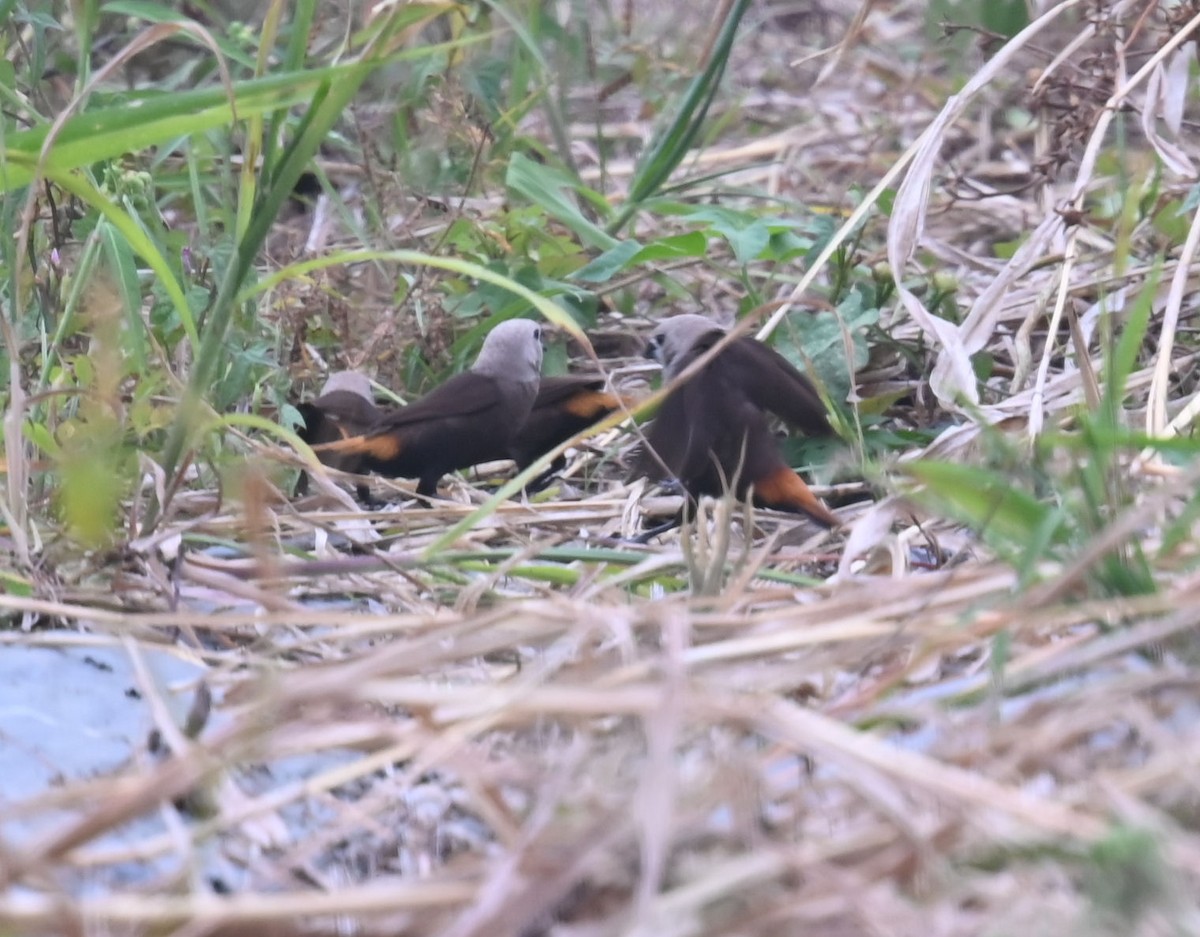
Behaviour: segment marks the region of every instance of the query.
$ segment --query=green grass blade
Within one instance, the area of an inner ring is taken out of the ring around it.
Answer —
[[[1014,485],[1011,476],[978,467],[928,460],[905,465],[906,473],[927,487],[927,499],[934,502],[952,516],[978,531],[989,541],[1011,550],[1015,547],[1023,551],[1032,543],[1048,544],[1060,541],[1066,533],[1061,521],[1054,523],[1051,509]]]
[[[1117,425],[1116,418],[1120,410],[1129,376],[1133,373],[1148,328],[1162,268],[1162,261],[1160,257],[1129,309],[1119,338],[1115,346],[1106,357],[1107,366],[1101,408],[1106,423],[1113,428]]]
[[[702,126],[713,99],[719,87],[739,25],[750,4],[750,0],[737,0],[730,8],[705,68],[693,79],[676,115],[647,149],[639,163],[625,205],[606,229],[609,234],[614,234],[625,226],[647,198],[656,193],[683,160]]]
[[[567,332],[589,350],[590,342],[573,318],[561,307],[509,277],[469,261],[408,250],[352,250],[339,252],[295,263],[279,269],[243,290],[236,299],[239,304],[288,280],[300,277],[317,270],[356,263],[379,261],[437,268],[493,284],[509,291],[528,302],[548,321]]]
[[[154,271],[178,315],[193,348],[199,347],[200,341],[196,325],[182,287],[171,266],[158,247],[136,220],[122,208],[111,200],[80,173],[74,171],[46,170],[46,178],[92,207],[120,232],[128,244]]]
[[[66,121],[44,163],[46,172],[69,170],[214,128],[229,125],[235,114],[224,89],[218,87],[179,94],[145,94],[120,104],[80,114]],[[354,83],[354,64],[300,73],[292,73],[234,83],[234,101],[239,119],[308,102],[323,82]],[[41,127],[7,135],[3,159],[0,163],[0,191],[8,191],[31,182],[49,127]]]
[[[277,167],[264,167],[261,197],[220,284],[206,322],[205,335],[175,419],[168,434],[161,464],[167,477],[173,479],[180,464],[204,400],[216,376],[218,366],[224,354],[226,334],[239,296],[252,272],[256,258],[279,211],[326,136],[344,112],[367,76],[390,60],[384,53],[398,29],[412,24],[416,11],[399,7],[380,26],[362,58],[347,66],[321,71],[327,77],[313,88],[312,101],[295,138],[283,153]],[[162,505],[150,504],[143,529],[152,530],[160,515]]]
[[[619,241],[588,219],[574,202],[564,194],[564,189],[579,187],[565,173],[535,162],[519,152],[514,152],[510,160],[505,182],[507,186],[544,210],[550,216],[560,221],[579,237],[587,246],[605,251],[609,251],[618,245]]]

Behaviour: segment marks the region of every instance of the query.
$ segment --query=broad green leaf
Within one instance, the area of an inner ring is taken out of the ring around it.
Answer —
[[[869,352],[865,330],[878,321],[879,311],[872,307],[863,308],[861,294],[852,291],[835,311],[792,312],[775,334],[774,346],[782,355],[825,387],[829,397],[835,400],[844,400],[852,383],[854,373],[866,363]],[[847,361],[846,337],[848,333],[853,353],[853,360]]]
[[[518,152],[511,157],[506,176],[506,185],[515,192],[542,208],[547,214],[564,224],[590,247],[608,250],[618,246],[619,242],[585,216],[576,204],[566,193],[580,188],[570,177],[554,168],[537,163]]]
[[[622,270],[642,263],[703,256],[707,249],[708,239],[704,231],[694,231],[662,238],[643,246],[632,240],[624,241],[572,274],[571,279],[584,282],[606,282]]]
[[[740,265],[746,265],[759,258],[766,249],[770,240],[770,232],[767,226],[760,219],[736,232],[730,232],[726,236],[736,259]]]
[[[36,423],[26,420],[22,426],[25,437],[44,453],[52,458],[57,458],[61,452],[61,448],[48,427],[40,423]]]
[[[889,409],[899,400],[912,393],[907,387],[866,398],[860,398],[857,409],[861,416],[870,416],[881,415]]]
[[[572,274],[572,279],[583,282],[596,283],[606,282],[626,267],[642,251],[642,246],[634,240],[625,240],[601,254],[589,263]]]
[[[694,231],[658,239],[644,246],[633,259],[633,265],[651,261],[669,260],[704,256],[708,247],[708,238],[703,231]]]
[[[760,257],[768,247],[773,232],[770,223],[757,215],[714,206],[705,206],[688,214],[688,219],[694,223],[704,223],[714,233],[724,238],[730,245],[739,264],[745,265]],[[780,230],[789,230],[792,224],[780,225]]]
[[[1030,23],[1026,0],[984,0],[978,5],[983,27],[1010,39],[1014,37]]]

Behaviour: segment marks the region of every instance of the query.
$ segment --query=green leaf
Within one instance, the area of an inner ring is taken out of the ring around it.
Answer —
[[[815,379],[833,400],[844,400],[853,382],[853,374],[866,363],[869,353],[866,329],[879,321],[879,310],[873,307],[864,308],[861,293],[851,292],[835,311],[825,310],[791,313],[775,334],[775,347],[786,358]],[[846,334],[850,336],[853,359],[847,360]]]
[[[111,224],[104,222],[97,229],[110,268],[113,272],[122,301],[128,325],[123,343],[126,353],[132,359],[137,374],[145,373],[146,365],[146,349],[148,345],[145,326],[141,313],[141,288],[133,252],[125,239]]]
[[[1061,543],[1067,533],[1062,513],[1039,502],[1027,493],[1015,487],[1011,475],[978,467],[928,460],[905,465],[904,472],[925,486],[921,499],[971,527],[991,542],[1002,547],[1027,549],[1031,544]]]
[[[703,231],[694,231],[662,238],[648,244],[634,257],[633,264],[653,261],[670,260],[705,256],[708,246],[708,238]]]
[[[982,24],[986,29],[1010,39],[1014,37],[1030,23],[1026,0],[982,0],[979,7]]]
[[[1155,264],[1150,276],[1144,284],[1127,312],[1117,345],[1106,358],[1105,384],[1101,410],[1108,425],[1115,426],[1117,416],[1124,398],[1126,385],[1129,375],[1133,372],[1148,326],[1158,283],[1162,269],[1161,257]]]
[[[584,282],[606,282],[622,270],[642,263],[704,256],[708,246],[708,238],[703,231],[693,231],[662,238],[643,246],[632,240],[624,241],[572,274],[571,279]]]
[[[566,193],[581,188],[567,174],[548,166],[539,164],[518,152],[511,156],[506,176],[506,185],[511,189],[539,207],[549,215],[565,225],[588,246],[606,251],[617,247],[620,242],[588,219]]]
[[[232,123],[233,110],[224,89],[217,87],[172,94],[145,94],[128,100],[120,105],[82,113],[69,119],[56,137],[45,164],[46,171],[62,172]],[[302,104],[311,98],[323,81],[350,81],[363,67],[354,63],[323,69],[278,75],[233,83],[237,114],[240,119]],[[0,160],[0,191],[9,191],[30,182],[50,127],[42,126],[6,136],[3,160]]]
[[[594,283],[606,282],[629,265],[633,258],[641,253],[643,247],[635,240],[627,240],[604,252],[589,263],[572,274],[571,278],[578,281]]]
[[[754,214],[713,206],[705,206],[685,214],[690,222],[705,224],[711,232],[723,238],[729,243],[737,261],[743,265],[760,258],[768,249],[773,231],[788,231],[797,226],[793,223],[782,223],[774,224]]]
[[[1183,210],[1181,202],[1173,198],[1153,214],[1153,225],[1156,230],[1165,236],[1173,246],[1181,245],[1185,242],[1190,229],[1191,219],[1191,213]]]
[[[83,174],[78,172],[55,170],[47,173],[47,178],[95,209],[115,228],[123,235],[129,247],[141,256],[158,276],[159,282],[169,297],[194,348],[199,346],[198,332],[182,288],[171,266],[137,220],[96,188]]]
[[[0,593],[23,598],[30,598],[35,594],[32,582],[13,570],[0,569]]]
[[[61,448],[51,432],[44,424],[27,421],[23,425],[23,431],[25,436],[44,453],[52,458],[57,458],[61,452]]]
[[[195,21],[189,17],[172,9],[166,4],[149,0],[110,0],[100,7],[103,13],[125,16],[151,23],[190,23]],[[254,59],[237,44],[222,36],[211,34],[223,56],[251,70],[254,65]]]
[[[754,222],[738,231],[728,233],[726,236],[737,261],[744,266],[759,258],[767,248],[771,237],[768,226],[757,218]]]

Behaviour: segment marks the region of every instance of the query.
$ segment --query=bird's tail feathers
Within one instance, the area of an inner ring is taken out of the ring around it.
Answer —
[[[393,460],[399,456],[403,449],[403,441],[398,434],[386,433],[374,435],[360,435],[352,436],[333,442],[319,444],[312,447],[317,454],[343,455],[355,455],[367,457],[383,462]]]
[[[753,494],[755,503],[765,507],[804,514],[828,529],[840,526],[840,521],[816,496],[798,474],[786,466],[778,469],[755,483]]]

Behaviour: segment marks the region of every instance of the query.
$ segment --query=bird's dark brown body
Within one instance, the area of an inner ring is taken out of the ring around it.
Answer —
[[[542,378],[531,412],[508,449],[508,454],[516,463],[519,470],[526,468],[542,455],[614,412],[622,408],[623,402],[618,396],[605,390],[605,378],[601,375],[568,375]],[[531,490],[537,490],[565,465],[565,457],[561,455],[554,459],[546,471],[527,486]]]
[[[838,520],[785,461],[770,430],[768,413],[813,436],[833,435],[824,406],[813,384],[772,348],[747,337],[731,342],[709,363],[665,398],[635,463],[635,473],[657,479],[676,477],[692,500],[704,495],[719,496],[730,490],[743,501],[750,492],[755,505],[806,515],[826,528],[838,525]],[[684,315],[662,321],[646,352],[664,365],[664,380],[673,379],[726,336],[724,330],[703,316]]]
[[[357,458],[362,469],[386,476],[418,479],[417,493],[422,496],[435,495],[438,482],[448,472],[506,456],[510,443],[529,414],[537,392],[542,354],[539,324],[529,320],[512,320],[500,324],[489,334],[474,365],[407,406],[384,412],[367,432],[319,447],[315,451]]]
[[[375,424],[381,413],[372,400],[369,380],[359,372],[345,371],[330,376],[318,398],[296,405],[305,423],[297,429],[297,435],[311,446],[319,446],[363,433]],[[363,470],[361,458],[354,454],[341,454],[318,450],[317,455],[323,463],[337,470],[360,474]],[[302,472],[294,493],[301,495],[307,492],[308,474]],[[365,485],[359,485],[356,490],[361,500],[369,500],[369,493]]]

